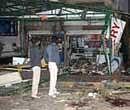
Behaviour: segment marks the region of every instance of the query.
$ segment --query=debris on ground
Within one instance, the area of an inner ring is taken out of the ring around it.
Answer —
[[[117,77],[115,76],[112,77],[103,75],[99,75],[93,76],[81,73],[69,74],[67,73],[60,76],[59,75],[57,87],[61,94],[56,97],[57,98],[52,98],[48,96],[49,84],[49,80],[47,79],[41,80],[40,86],[39,89],[39,95],[42,97],[39,99],[33,99],[30,97],[31,91],[31,81],[23,82],[20,84],[12,84],[11,86],[7,87],[2,87],[1,90],[0,95],[1,93],[0,102],[0,110],[51,110],[62,110],[112,110],[119,110],[121,107],[121,110],[129,110],[130,108],[130,100],[129,102],[130,94],[130,84],[129,82],[119,81]]]

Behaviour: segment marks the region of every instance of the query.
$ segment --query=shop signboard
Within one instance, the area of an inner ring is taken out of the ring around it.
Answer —
[[[120,19],[116,18],[113,17],[112,20],[111,29],[110,36],[112,39],[112,40],[115,44],[120,42],[120,40],[124,30],[126,22]]]

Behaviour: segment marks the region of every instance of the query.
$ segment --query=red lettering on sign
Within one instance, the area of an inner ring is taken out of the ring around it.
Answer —
[[[111,27],[113,28],[115,28],[119,29],[120,28],[114,21],[114,26]]]
[[[120,28],[114,21],[114,25],[112,27],[111,33],[111,37],[116,38],[117,37],[116,35],[118,32],[119,27]]]
[[[111,31],[111,37],[112,37],[116,38],[117,36],[115,35],[119,32],[113,29]]]

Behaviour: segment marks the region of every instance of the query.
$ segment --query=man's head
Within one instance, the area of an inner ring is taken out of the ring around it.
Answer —
[[[52,43],[56,43],[57,39],[57,36],[52,36],[51,41]]]
[[[31,39],[33,45],[38,46],[40,45],[40,40],[35,38],[33,39]]]
[[[62,42],[61,38],[60,38],[56,36],[52,36],[51,42],[54,43],[58,44],[61,43],[62,43]]]

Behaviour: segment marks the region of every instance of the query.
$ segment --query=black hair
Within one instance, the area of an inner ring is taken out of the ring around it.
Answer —
[[[52,36],[51,41],[51,42],[56,43],[57,39],[57,36]]]

